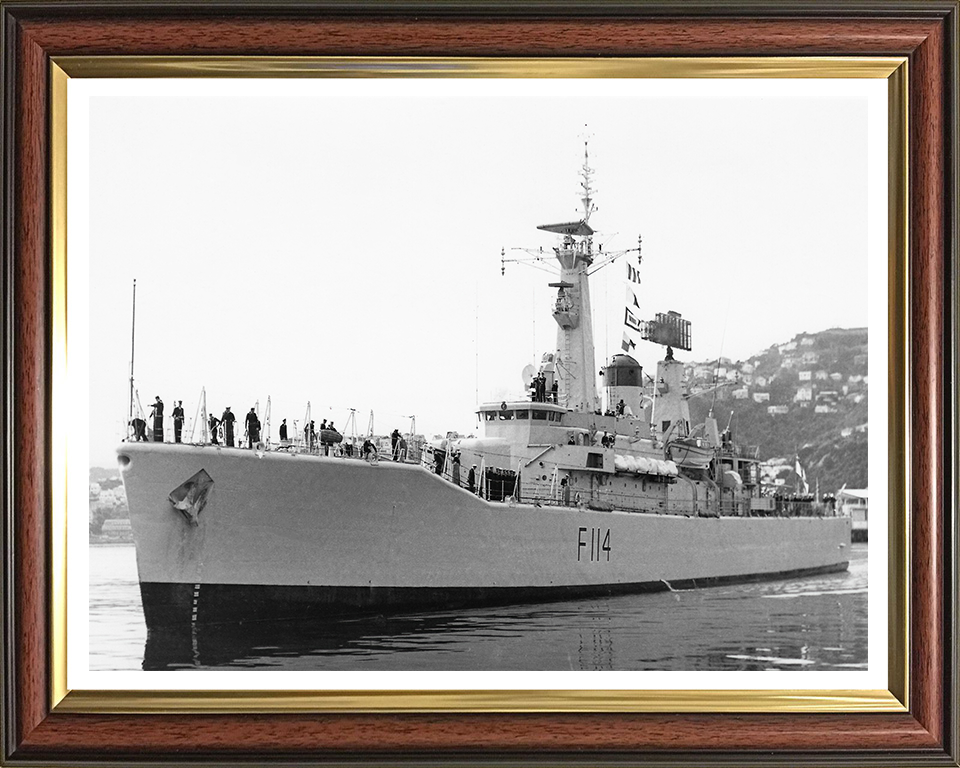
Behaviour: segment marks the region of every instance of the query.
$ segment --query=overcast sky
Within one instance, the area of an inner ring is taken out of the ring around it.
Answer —
[[[92,84],[89,111],[89,245],[91,304],[91,464],[111,465],[127,407],[132,279],[137,278],[136,383],[145,409],[159,393],[169,410],[179,398],[191,420],[203,386],[213,413],[229,404],[238,415],[272,395],[274,437],[281,417],[301,422],[308,399],[316,421],[332,418],[342,428],[352,407],[362,433],[373,409],[378,433],[408,429],[413,414],[420,432],[475,431],[475,403],[520,395],[522,368],[556,346],[549,274],[512,264],[501,277],[500,248],[553,246],[556,239],[535,226],[579,217],[579,171],[585,131],[589,134],[598,209],[591,220],[605,252],[632,247],[643,236],[641,316],[674,309],[693,322],[693,351],[682,359],[744,358],[804,331],[867,325],[867,105],[862,82],[753,81],[697,83],[649,81],[307,80],[261,81],[139,81],[135,93],[126,85]],[[598,364],[618,350],[622,332],[625,262],[623,258],[591,279]],[[635,355],[644,366],[654,366],[663,349],[641,341]]]

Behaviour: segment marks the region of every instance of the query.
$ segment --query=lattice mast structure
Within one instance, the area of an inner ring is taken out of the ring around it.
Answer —
[[[558,385],[558,403],[573,411],[594,412],[600,408],[597,384],[589,276],[628,253],[639,251],[639,247],[608,253],[594,251],[594,231],[589,220],[596,209],[594,202],[593,169],[590,164],[588,142],[584,141],[584,161],[580,169],[580,198],[582,205],[582,218],[573,222],[539,225],[538,229],[558,235],[559,243],[552,248],[557,266],[544,259],[544,249],[511,249],[525,251],[530,256],[508,259],[502,250],[502,273],[507,263],[523,263],[559,276],[557,281],[548,284],[558,290],[553,315],[558,325],[555,362],[555,374]]]

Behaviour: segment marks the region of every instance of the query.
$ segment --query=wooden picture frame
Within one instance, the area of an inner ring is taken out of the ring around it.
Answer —
[[[115,3],[80,0],[73,2],[2,2],[3,161],[3,382],[4,482],[3,763],[22,765],[158,761],[173,762],[549,763],[902,764],[958,765],[957,584],[957,379],[957,2],[832,2],[598,3],[581,8],[566,4],[398,4],[210,2]],[[50,117],[58,108],[58,59],[93,66],[103,56],[146,57],[509,57],[905,57],[909,81],[906,123],[909,173],[903,204],[909,212],[907,229],[890,233],[906,238],[907,265],[900,292],[892,291],[891,313],[906,316],[906,334],[891,339],[891,357],[905,356],[903,424],[892,397],[891,428],[900,440],[904,478],[892,478],[891,499],[906,498],[905,594],[893,597],[906,616],[904,638],[894,641],[891,669],[902,669],[908,687],[897,694],[908,706],[805,712],[737,707],[738,712],[696,711],[665,701],[660,711],[609,711],[610,707],[525,707],[521,713],[493,705],[476,711],[382,706],[379,710],[312,713],[301,705],[267,712],[256,695],[235,702],[228,712],[191,704],[191,696],[177,694],[148,706],[70,707],[57,676],[63,648],[52,641],[63,628],[58,604],[57,495],[64,469],[55,445],[56,397],[51,384],[65,334],[53,290],[63,212],[56,205],[63,177],[51,167],[57,140]]]

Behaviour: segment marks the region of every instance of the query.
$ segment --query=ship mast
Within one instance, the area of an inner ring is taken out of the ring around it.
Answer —
[[[581,168],[581,200],[583,207],[583,217],[577,222],[539,226],[538,229],[561,234],[561,243],[553,249],[561,270],[559,282],[549,284],[558,290],[553,316],[558,324],[556,374],[558,381],[558,403],[572,410],[590,412],[599,408],[595,372],[595,359],[588,269],[593,263],[593,230],[589,224],[589,218],[594,211],[592,178],[594,172],[589,163],[588,143],[584,141],[584,162]]]
[[[560,244],[552,248],[559,267],[548,263],[546,249],[512,248],[527,253],[527,257],[507,258],[505,248],[501,252],[501,273],[505,274],[506,263],[520,263],[558,275],[559,279],[548,284],[558,290],[553,315],[558,326],[556,352],[552,373],[557,386],[557,403],[573,411],[594,412],[600,408],[597,386],[589,276],[612,263],[627,253],[639,252],[639,247],[610,252],[600,246],[598,255],[594,253],[594,231],[589,222],[591,215],[595,212],[593,178],[594,171],[590,164],[588,143],[585,139],[583,161],[580,170],[580,199],[583,207],[582,218],[574,222],[540,225],[538,229],[560,235]]]
[[[132,314],[131,349],[130,376],[130,393],[127,426],[128,434],[132,424],[133,419],[135,394],[134,389],[134,365],[135,343],[135,312],[136,290],[136,281],[134,278],[133,283]]]
[[[592,200],[593,189],[592,188],[592,179],[594,171],[589,165],[588,142],[584,141],[584,162],[581,168],[581,185],[583,192],[582,202],[584,210],[583,222],[588,223],[591,215],[595,209]]]

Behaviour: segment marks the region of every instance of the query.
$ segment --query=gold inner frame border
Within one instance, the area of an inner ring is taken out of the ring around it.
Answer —
[[[907,437],[909,433],[908,326],[908,159],[908,62],[906,57],[778,57],[546,59],[419,57],[67,56],[50,59],[49,192],[52,382],[50,574],[50,705],[57,713],[143,713],[344,712],[367,713],[408,712],[530,712],[791,713],[906,712],[909,708],[909,487]],[[67,683],[67,412],[66,380],[68,319],[67,274],[67,94],[69,78],[102,78],[424,78],[696,78],[729,79],[812,78],[867,78],[888,80],[888,497],[888,690],[501,690],[253,691],[69,690]]]

